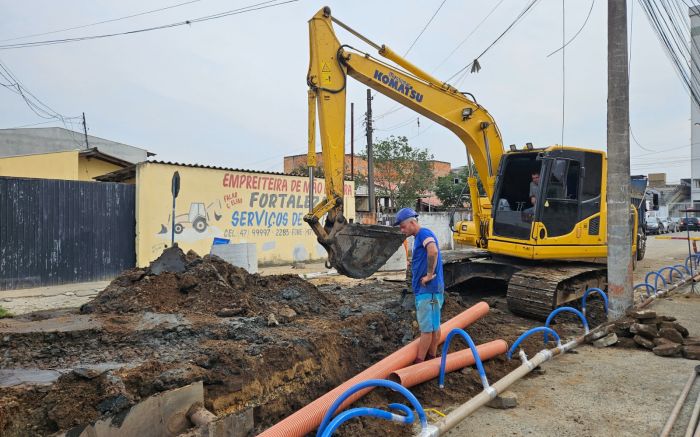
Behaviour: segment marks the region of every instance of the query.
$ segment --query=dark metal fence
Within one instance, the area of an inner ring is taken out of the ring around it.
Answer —
[[[133,185],[110,183],[0,177],[0,290],[110,279],[122,271],[135,265],[135,189]]]

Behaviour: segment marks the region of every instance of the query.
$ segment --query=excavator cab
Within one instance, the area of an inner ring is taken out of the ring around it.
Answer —
[[[511,152],[504,155],[500,165],[495,191],[494,207],[492,211],[492,238],[503,243],[517,240],[530,246],[529,259],[560,258],[565,247],[600,246],[604,244],[601,234],[602,183],[604,172],[604,157],[602,152],[587,151],[568,148],[553,147],[546,149]]]

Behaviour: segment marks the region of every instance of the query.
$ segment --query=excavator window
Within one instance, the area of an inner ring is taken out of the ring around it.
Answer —
[[[537,159],[538,153],[518,153],[504,156],[499,172],[493,212],[494,226],[494,234],[506,237],[525,239],[529,239],[531,229],[536,209],[529,199],[531,176],[542,171],[542,161]]]
[[[570,233],[578,222],[579,212],[579,195],[578,191],[581,173],[581,166],[579,161],[567,158],[550,160],[550,170],[545,185],[546,198],[540,202],[541,213],[540,220],[546,227],[548,237],[556,237]]]

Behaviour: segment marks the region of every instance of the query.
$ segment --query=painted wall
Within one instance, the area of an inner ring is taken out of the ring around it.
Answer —
[[[78,180],[78,150],[71,151],[0,158],[0,176],[71,180]]]
[[[137,265],[145,266],[159,255],[165,247],[170,245],[172,198],[170,193],[173,172],[178,171],[181,179],[181,188],[176,207],[175,241],[186,251],[191,249],[202,255],[209,253],[214,237],[227,238],[233,243],[256,243],[259,264],[279,264],[300,261],[326,259],[326,253],[303,218],[308,209],[308,178],[272,174],[232,171],[154,163],[140,163],[136,171],[136,241]],[[345,182],[345,211],[347,219],[354,219],[355,213],[352,182]],[[315,180],[314,202],[318,203],[324,195],[324,180]]]
[[[94,158],[84,157],[80,156],[78,162],[78,179],[85,181],[94,181],[94,177],[100,176],[113,171],[119,170],[124,167]]]

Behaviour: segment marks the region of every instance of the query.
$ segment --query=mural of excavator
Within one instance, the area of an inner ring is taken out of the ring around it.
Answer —
[[[214,220],[218,222],[222,216],[219,212],[221,208],[220,201],[217,209],[215,209],[215,201],[205,206],[204,202],[191,202],[188,213],[176,215],[174,230],[175,234],[181,234],[188,225],[199,233],[203,233],[211,223],[212,215]],[[159,234],[164,234],[168,233],[168,228],[162,224]],[[170,215],[167,222],[170,223]]]

